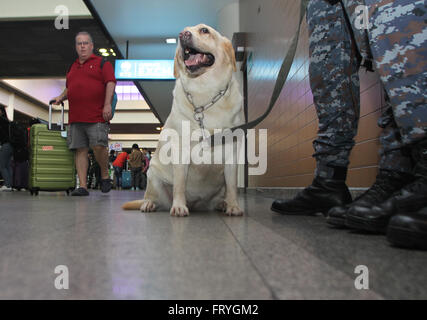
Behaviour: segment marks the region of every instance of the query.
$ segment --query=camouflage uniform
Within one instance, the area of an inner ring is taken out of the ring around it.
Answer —
[[[347,210],[345,218],[345,225],[354,229],[378,233],[388,233],[388,238],[392,243],[407,247],[416,247],[427,248],[427,233],[424,227],[427,222],[427,217],[424,210],[427,206],[427,108],[426,100],[427,90],[427,9],[425,0],[412,1],[408,0],[366,0],[370,13],[370,20],[371,24],[368,33],[375,64],[389,98],[393,110],[389,114],[389,121],[395,122],[399,130],[396,135],[392,134],[382,140],[383,148],[385,154],[408,150],[414,163],[414,167],[412,181],[403,186],[386,200],[372,204],[353,205]]]
[[[340,4],[332,5],[325,1],[312,1],[307,4],[307,20],[309,31],[310,64],[309,68],[310,84],[319,121],[318,135],[313,143],[317,165],[315,175],[325,178],[332,178],[334,174],[334,167],[347,167],[349,163],[349,155],[355,143],[353,139],[357,132],[360,104],[358,69],[359,65],[355,50],[352,46],[352,42]]]
[[[358,71],[361,61],[369,70],[369,62],[372,58],[366,29],[355,29],[355,21],[357,17],[356,6],[365,5],[365,0],[342,0],[349,18],[356,43],[357,49],[352,41],[350,31],[346,22],[342,7],[339,3],[332,5],[324,0],[308,2],[307,13],[307,19],[310,37],[310,66],[309,70],[311,87],[319,121],[319,128],[318,135],[313,143],[317,165],[315,175],[324,178],[336,178],[345,179],[345,172],[338,178],[336,172],[344,172],[349,163],[349,155],[355,143],[353,138],[357,133],[360,109],[360,92]],[[402,145],[396,124],[390,115],[390,106],[379,121],[379,125],[385,129],[381,137],[382,146],[380,168],[409,173],[412,167],[410,159],[406,153],[399,149]]]
[[[383,146],[384,150],[397,149],[404,147],[409,147],[416,142],[427,139],[427,105],[426,101],[427,89],[427,9],[425,0],[412,1],[408,0],[382,0],[378,1],[366,0],[369,9],[371,26],[368,32],[372,52],[375,62],[375,66],[381,76],[381,80],[388,94],[393,110],[394,119],[400,131],[401,142],[395,141],[386,142]]]
[[[361,62],[369,71],[373,71],[372,68],[372,55],[368,38],[367,30],[362,28],[357,28],[357,21],[360,17],[360,12],[358,7],[365,6],[365,0],[342,0],[344,6],[348,15],[350,24],[354,27],[352,29],[356,43],[360,56]]]

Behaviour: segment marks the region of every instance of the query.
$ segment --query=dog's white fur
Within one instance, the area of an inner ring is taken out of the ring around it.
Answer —
[[[243,123],[244,119],[242,100],[238,83],[232,73],[237,70],[234,52],[231,42],[209,26],[202,24],[187,28],[183,29],[192,33],[192,46],[199,51],[212,54],[215,58],[214,64],[209,67],[204,67],[193,73],[188,70],[184,64],[182,43],[178,44],[175,56],[174,74],[177,79],[173,93],[173,103],[171,112],[163,128],[170,128],[181,134],[182,121],[190,121],[190,131],[199,129],[199,125],[193,117],[194,113],[194,108],[185,95],[183,87],[190,93],[196,106],[202,106],[207,104],[222,90],[229,84],[228,90],[222,98],[204,112],[204,127],[213,135],[213,129],[220,129],[230,128]],[[143,200],[128,202],[123,205],[124,209],[139,209],[144,212],[149,212],[157,209],[170,210],[170,214],[176,216],[185,216],[189,214],[189,210],[210,210],[215,209],[224,211],[229,215],[242,215],[243,211],[239,206],[237,199],[237,164],[231,164],[177,164],[163,165],[159,159],[159,151],[166,142],[159,139],[156,151],[151,160],[147,175],[148,179],[147,189]],[[207,28],[209,33],[201,32],[202,28]],[[192,147],[199,142],[190,142]]]

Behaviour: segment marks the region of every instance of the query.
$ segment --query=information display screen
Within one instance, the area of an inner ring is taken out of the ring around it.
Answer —
[[[115,65],[115,75],[116,79],[121,80],[125,79],[154,80],[175,80],[173,73],[174,69],[174,60],[116,60]]]

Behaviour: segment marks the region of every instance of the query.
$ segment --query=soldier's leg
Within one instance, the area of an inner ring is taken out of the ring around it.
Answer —
[[[397,173],[408,179],[412,179],[413,163],[410,153],[410,149],[403,143],[401,134],[398,126],[396,123],[393,113],[393,109],[388,98],[386,98],[386,107],[378,121],[378,124],[383,130],[380,137],[380,142],[381,146],[380,151],[380,159],[379,166],[380,170],[384,170]]]
[[[400,133],[396,123],[393,118],[391,104],[387,101],[385,109],[377,124],[383,129],[380,139],[382,147],[380,153],[379,171],[374,184],[366,191],[355,199],[350,205],[343,207],[335,207],[328,212],[328,217],[327,222],[332,225],[342,227],[346,226],[346,217],[347,213],[351,208],[356,206],[369,207],[382,202],[387,199],[395,192],[399,190],[408,183],[412,181],[411,169],[412,170],[411,160],[407,151],[402,146],[402,141]],[[360,18],[360,6],[366,5],[365,0],[342,0],[345,6],[350,20],[352,24],[352,28],[357,45],[360,52],[360,56],[362,63],[368,70],[372,70],[372,61],[373,59],[368,37],[367,29],[362,27],[367,25],[368,20],[365,17],[362,24]]]
[[[368,0],[371,15],[372,27],[369,34],[376,67],[392,104],[395,120],[400,130],[403,144],[408,146],[427,138],[427,104],[426,100],[427,94],[427,11],[425,1],[421,0],[415,1],[406,0],[384,1],[376,1]]]
[[[352,47],[351,38],[340,5],[329,5],[324,1],[311,1],[308,6],[307,17],[309,21],[310,43],[310,64],[309,69],[310,83],[319,122],[319,128],[317,137],[313,143],[315,151],[316,165],[315,175],[324,178],[333,179],[344,174],[349,163],[349,154],[355,143],[354,138],[357,132],[360,104],[360,95],[358,71],[358,64],[355,51]]]
[[[426,98],[427,76],[427,56],[426,41],[427,27],[425,22],[427,18],[425,1],[391,0],[378,1],[368,0],[367,4],[369,8],[371,17],[370,21],[372,25],[369,31],[372,53],[375,60],[375,65],[390,99],[393,110],[393,116],[400,133],[381,139],[382,147],[385,152],[398,151],[405,153],[405,149],[409,149],[414,154],[413,158],[417,163],[415,170],[417,177],[415,181],[402,188],[401,192],[397,193],[382,203],[365,210],[360,209],[349,212],[349,225],[355,228],[377,232],[385,232],[389,221],[392,216],[403,211],[407,213],[415,212],[427,205],[427,148],[426,144],[427,130],[427,109]],[[398,165],[396,158],[390,157],[384,166],[390,165],[393,169]]]
[[[378,120],[378,124],[383,130],[380,137],[381,146],[380,153],[379,171],[375,182],[370,188],[360,195],[349,205],[345,208],[341,207],[335,207],[328,212],[328,217],[327,222],[332,225],[342,227],[347,226],[347,214],[350,212],[365,210],[379,204],[386,200],[396,192],[409,183],[413,181],[412,168],[412,160],[407,149],[402,147],[400,132],[394,120],[391,105],[387,102],[382,115]]]
[[[273,204],[271,209],[284,214],[312,214],[318,212],[326,212],[332,207],[345,204],[352,200],[345,182],[349,155],[354,143],[353,139],[356,134],[359,115],[360,96],[359,91],[358,63],[342,10],[341,5],[331,5],[325,1],[310,1],[307,8],[307,20],[309,29],[310,55],[310,82],[319,121],[318,135],[313,144],[315,151],[316,165],[315,178],[312,185],[300,192],[295,199],[289,201],[281,200],[276,200]]]

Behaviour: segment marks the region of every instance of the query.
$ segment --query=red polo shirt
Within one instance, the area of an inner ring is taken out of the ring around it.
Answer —
[[[106,85],[109,81],[116,83],[113,67],[109,61],[105,62],[101,70],[101,64],[102,58],[93,54],[92,56],[81,65],[78,59],[74,62],[66,76],[67,97],[69,102],[69,123],[78,122],[94,123],[105,122],[102,115],[105,99],[106,89]]]

